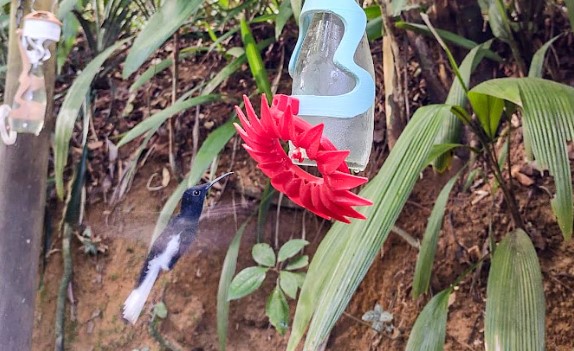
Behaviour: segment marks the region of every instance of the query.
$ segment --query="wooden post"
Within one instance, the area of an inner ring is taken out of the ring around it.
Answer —
[[[16,145],[6,146],[0,142],[0,341],[2,350],[31,350],[34,315],[34,306],[38,280],[38,269],[45,208],[47,172],[50,143],[50,135],[54,125],[53,106],[52,100],[55,77],[55,61],[52,59],[44,64],[48,103],[45,128],[38,136],[27,134],[18,134]],[[19,0],[12,0],[11,5],[8,62],[4,103],[11,105],[18,85],[18,79],[21,69],[16,33],[16,11]],[[52,10],[52,0],[36,0],[35,10]],[[23,0],[25,12],[29,12],[30,0]]]

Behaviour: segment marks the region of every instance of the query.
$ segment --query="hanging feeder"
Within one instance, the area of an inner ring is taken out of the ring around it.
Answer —
[[[50,43],[59,41],[62,25],[52,13],[45,11],[34,11],[23,18],[23,28],[18,31],[18,41],[22,62],[22,71],[19,77],[19,86],[16,92],[12,106],[6,105],[0,106],[0,134],[5,144],[14,144],[18,133],[30,133],[38,136],[43,127],[46,110],[46,91],[43,70],[43,62],[49,59],[51,55],[48,47]]]
[[[364,170],[368,162],[373,139],[375,86],[373,62],[365,32],[366,18],[364,11],[355,0],[307,0],[302,8],[298,40],[289,63],[289,73],[293,79],[292,90],[292,97],[299,100],[299,116],[313,125],[324,124],[324,134],[338,149],[350,151],[346,159],[347,165],[353,170],[359,171]],[[313,161],[304,157],[303,161],[293,160],[299,164],[313,165]]]
[[[260,119],[256,114],[249,100],[244,96],[247,116],[236,106],[241,125],[234,124],[244,143],[244,147],[278,191],[285,193],[292,201],[322,217],[349,223],[349,218],[366,219],[352,207],[373,205],[371,201],[352,193],[351,189],[367,182],[367,178],[350,174],[350,169],[360,171],[366,167],[372,144],[374,119],[373,110],[375,92],[373,63],[365,33],[366,17],[362,8],[353,0],[306,0],[301,12],[299,37],[289,65],[289,72],[293,80],[293,96],[275,95],[272,106],[268,106],[266,98],[262,97]],[[297,165],[316,166],[321,176],[314,176]],[[289,143],[289,153],[285,152],[281,141]]]
[[[297,115],[299,107],[298,100],[285,95],[275,95],[271,109],[267,104],[264,94],[261,100],[261,119],[257,116],[248,98],[244,96],[247,117],[239,107],[235,107],[241,123],[234,125],[245,143],[244,148],[258,164],[263,173],[269,177],[273,187],[287,195],[295,203],[326,219],[335,219],[346,223],[350,222],[348,218],[366,219],[363,215],[352,207],[371,205],[372,202],[353,193],[349,190],[367,182],[368,178],[351,175],[344,159],[349,155],[349,150],[338,150],[327,138],[323,137],[323,125],[312,126]],[[290,141],[297,150],[306,150],[306,157],[315,162],[322,177],[312,175],[293,163],[292,157],[303,157],[293,153],[289,156],[284,150],[281,141]]]

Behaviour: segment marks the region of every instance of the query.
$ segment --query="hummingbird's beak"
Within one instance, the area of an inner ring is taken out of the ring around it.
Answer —
[[[227,173],[222,175],[218,177],[210,183],[209,184],[208,189],[216,183],[222,179],[232,174],[233,174],[233,172],[229,172]]]

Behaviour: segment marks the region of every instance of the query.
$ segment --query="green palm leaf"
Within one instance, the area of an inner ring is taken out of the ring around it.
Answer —
[[[408,342],[406,347],[406,351],[442,351],[444,346],[446,331],[446,327],[448,308],[448,300],[452,291],[449,287],[433,297],[428,303],[418,317],[409,336]]]
[[[493,257],[488,280],[485,325],[485,341],[486,351],[503,350],[527,350],[531,351],[544,350],[545,306],[542,278],[536,252],[530,239],[524,231],[519,229],[508,234],[497,247]]]
[[[295,317],[293,328],[287,349],[294,351],[310,321],[305,348],[313,351],[325,340],[336,321],[342,313],[389,233],[418,178],[420,171],[424,168],[441,122],[442,113],[450,108],[445,105],[431,105],[418,109],[400,137],[378,175],[361,191],[361,195],[372,197],[374,206],[358,209],[369,218],[363,221],[357,220],[351,224],[335,223],[319,247],[312,262],[302,290]]]
[[[60,199],[64,199],[64,188],[63,175],[64,169],[67,163],[69,144],[73,131],[74,125],[78,115],[81,106],[94,78],[99,71],[102,65],[113,52],[124,44],[127,40],[122,40],[107,49],[94,58],[76,78],[67,92],[56,120],[55,133],[54,158],[54,169],[57,194]]]
[[[529,78],[506,78],[487,81],[475,87],[471,91],[494,96],[510,101],[522,108],[523,116],[523,129],[525,144],[530,145],[534,157],[537,162],[538,167],[549,170],[554,179],[556,187],[556,194],[551,203],[564,238],[568,240],[572,237],[573,213],[572,184],[569,161],[566,146],[574,137],[574,88],[544,79],[528,77]]]
[[[157,12],[152,15],[141,32],[138,35],[134,42],[126,59],[123,71],[123,77],[127,78],[139,68],[155,50],[161,46],[192,14],[196,12],[203,2],[200,0],[171,0],[164,2]]]

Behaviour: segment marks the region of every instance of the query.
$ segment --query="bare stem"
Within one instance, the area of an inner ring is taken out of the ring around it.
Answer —
[[[64,330],[65,322],[65,312],[66,298],[69,284],[70,284],[72,273],[72,259],[70,249],[71,244],[72,230],[71,226],[66,223],[64,225],[62,243],[62,254],[64,266],[64,270],[58,291],[55,324],[55,344],[54,351],[64,351],[64,344],[65,334]]]

